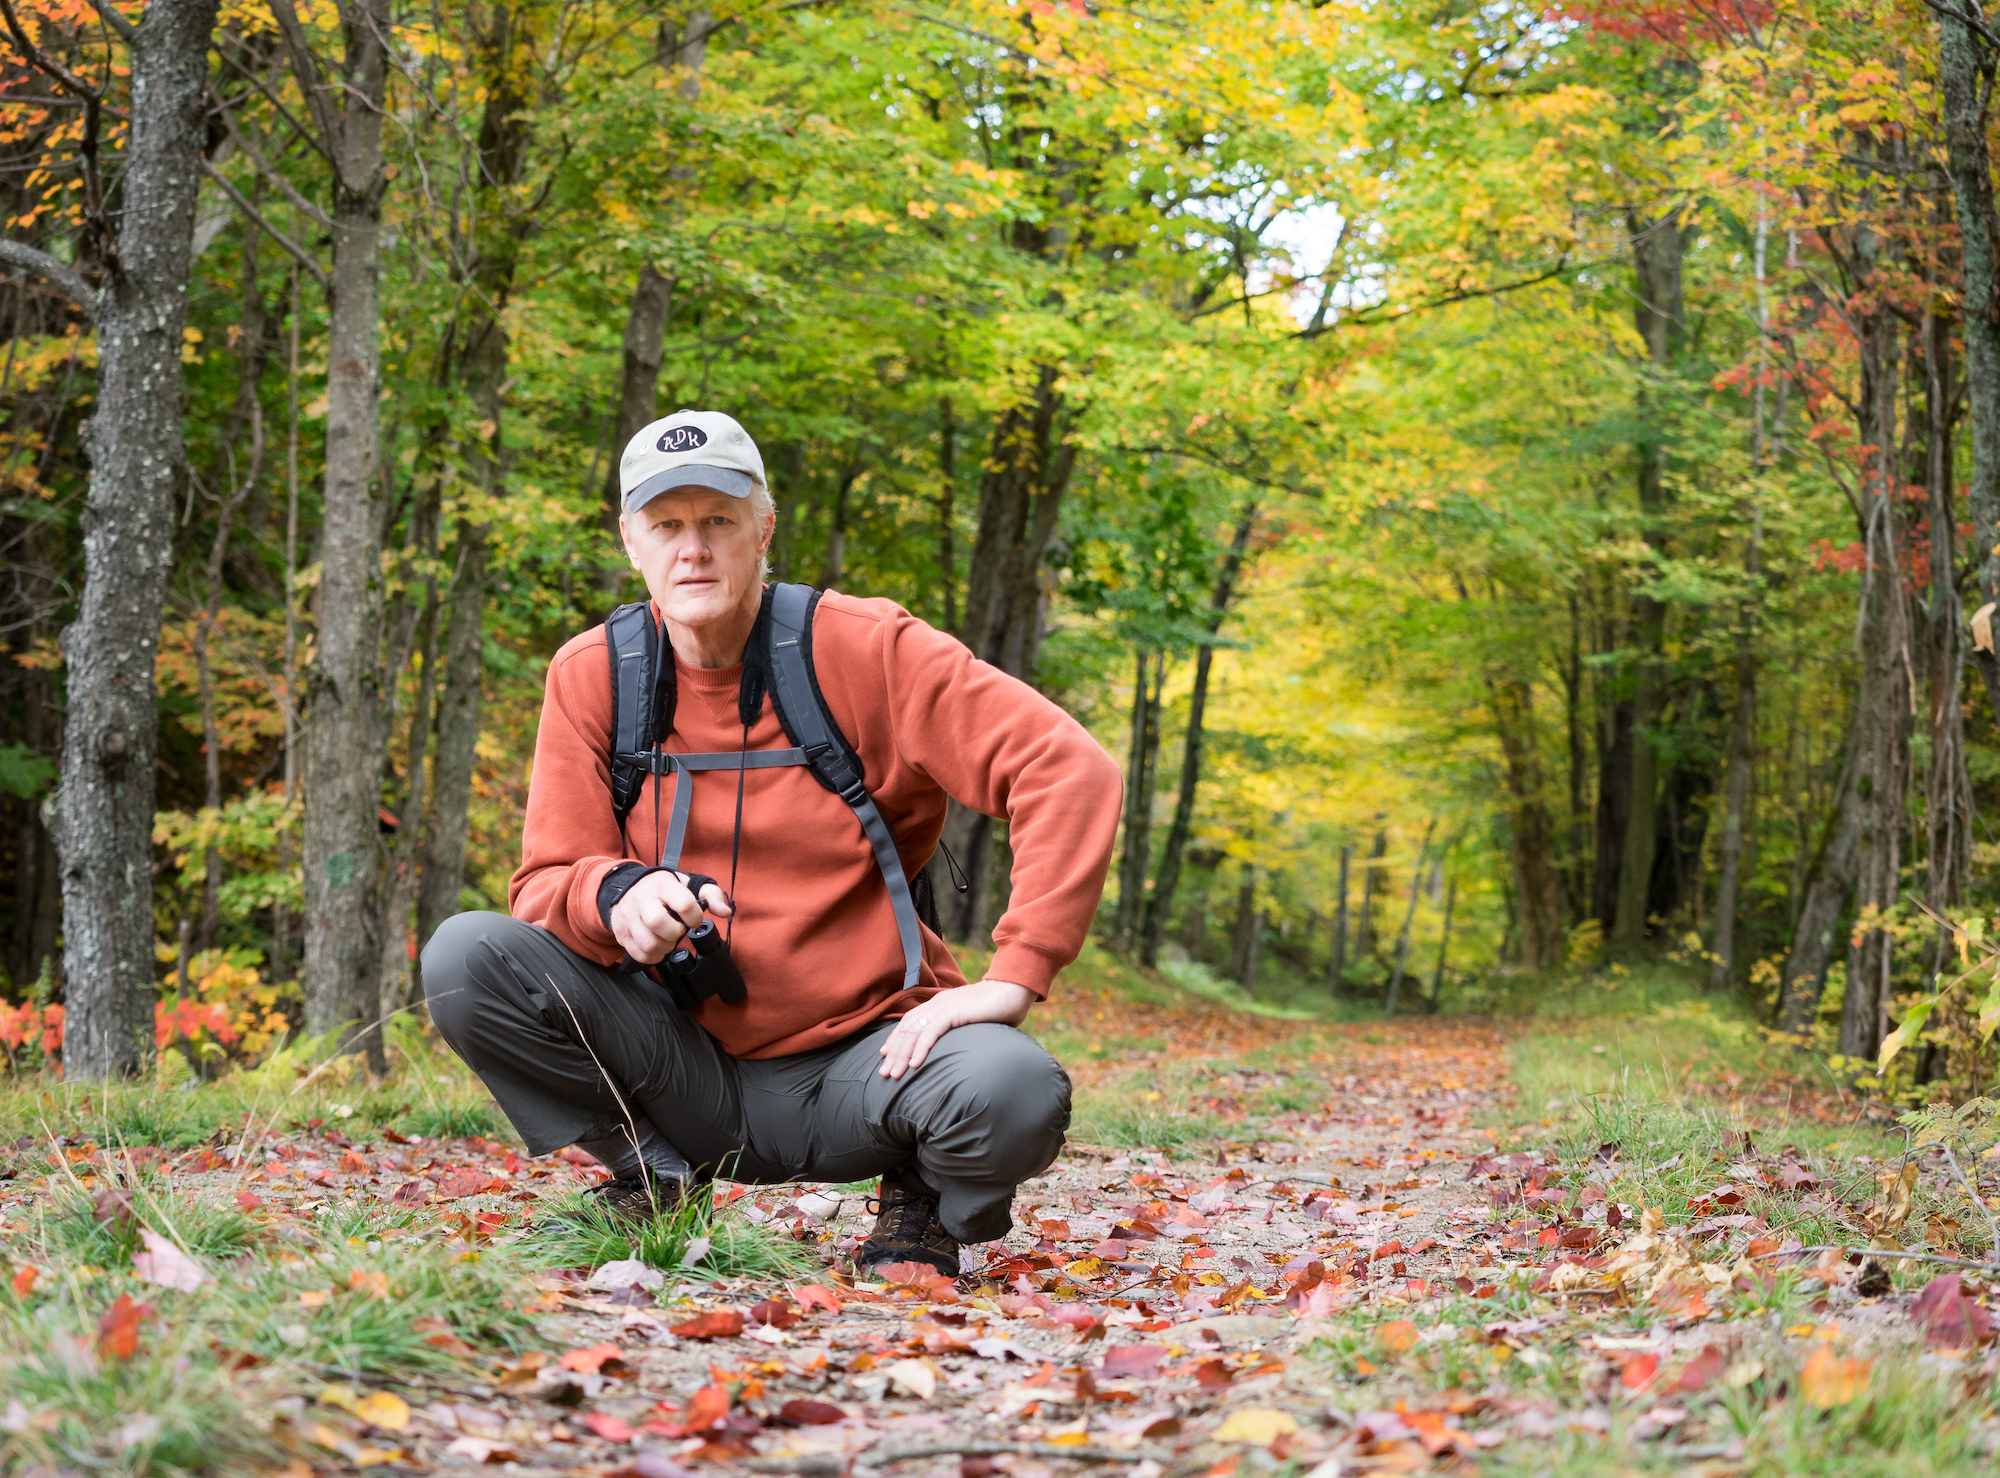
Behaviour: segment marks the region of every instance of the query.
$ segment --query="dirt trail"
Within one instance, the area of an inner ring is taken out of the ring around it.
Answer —
[[[908,1281],[853,1285],[830,1268],[813,1288],[679,1282],[606,1294],[574,1280],[549,1280],[540,1331],[567,1355],[434,1395],[396,1436],[405,1464],[422,1469],[483,1461],[548,1471],[625,1472],[668,1478],[682,1466],[824,1473],[881,1467],[905,1474],[1072,1473],[1080,1457],[1117,1463],[1136,1478],[1227,1471],[1246,1453],[1313,1460],[1353,1440],[1350,1421],[1295,1351],[1335,1311],[1382,1320],[1455,1279],[1477,1277],[1486,1203],[1465,1185],[1465,1162],[1491,1143],[1471,1122],[1503,1093],[1501,1045],[1485,1028],[1426,1022],[1352,1033],[1324,1063],[1324,1104],[1262,1121],[1267,1132],[1199,1161],[1075,1144],[1048,1173],[1021,1188],[1010,1238],[973,1251],[956,1287],[912,1269]],[[744,1196],[748,1214],[814,1237],[838,1269],[868,1227],[863,1197],[796,1186]],[[1369,1444],[1386,1461],[1429,1463],[1430,1451],[1396,1441]],[[1227,1091],[1211,1098],[1210,1112],[1233,1113]],[[1260,1087],[1257,1074],[1235,1075],[1243,1093]],[[366,1460],[359,1430],[342,1444]]]

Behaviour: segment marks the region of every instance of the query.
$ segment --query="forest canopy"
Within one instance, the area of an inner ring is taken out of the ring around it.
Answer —
[[[615,537],[619,450],[649,420],[683,406],[728,411],[759,441],[778,506],[774,576],[896,601],[1074,712],[1126,766],[1127,814],[1098,930],[1106,945],[1186,979],[1320,1011],[1479,1008],[1515,979],[1671,957],[1853,1069],[1978,1086],[2000,1004],[1960,977],[1979,941],[2000,764],[1992,617],[2000,569],[2000,356],[1988,109],[2000,39],[1969,1],[1525,4],[760,0],[733,8],[558,0],[418,6],[387,0],[0,0],[5,587],[0,702],[7,1050],[55,1053],[84,1075],[129,1071],[170,1043],[219,1066],[413,1001],[420,944],[460,908],[505,908],[550,655],[642,590]],[[1005,898],[1006,827],[954,806],[946,932],[979,946]]]

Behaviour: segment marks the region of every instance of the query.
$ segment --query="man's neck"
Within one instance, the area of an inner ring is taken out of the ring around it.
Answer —
[[[669,640],[676,656],[690,666],[705,669],[725,668],[741,663],[761,607],[762,587],[755,587],[747,603],[724,617],[696,626],[683,625],[669,617],[664,618]]]

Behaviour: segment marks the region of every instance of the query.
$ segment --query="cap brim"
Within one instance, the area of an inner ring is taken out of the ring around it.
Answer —
[[[624,506],[627,512],[635,511],[663,493],[680,488],[701,488],[720,492],[736,498],[748,498],[756,487],[756,479],[749,473],[736,469],[704,464],[692,464],[666,469],[653,475],[624,495]]]

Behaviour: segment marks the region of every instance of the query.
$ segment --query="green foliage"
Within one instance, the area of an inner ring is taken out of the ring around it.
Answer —
[[[608,1213],[600,1199],[585,1195],[555,1202],[520,1246],[524,1254],[547,1265],[596,1267],[605,1262],[634,1259],[663,1270],[713,1278],[744,1277],[796,1278],[815,1265],[806,1251],[727,1207],[718,1209],[704,1188],[636,1225]]]

